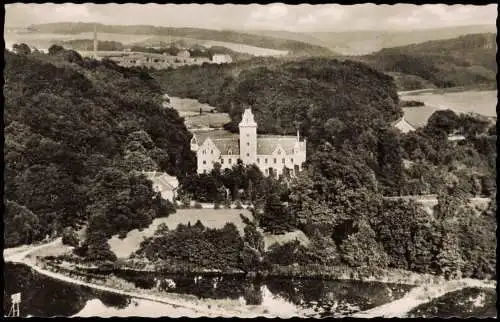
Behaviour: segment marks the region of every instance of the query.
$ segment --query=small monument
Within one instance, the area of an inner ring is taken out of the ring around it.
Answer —
[[[21,293],[16,293],[11,295],[11,308],[9,312],[8,316],[15,317],[20,317],[20,311],[19,306],[21,302]]]

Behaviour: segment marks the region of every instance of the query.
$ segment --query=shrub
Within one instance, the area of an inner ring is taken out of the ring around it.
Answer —
[[[203,208],[201,204],[202,203],[196,202],[194,204],[194,208],[197,209],[202,209]]]
[[[243,209],[241,202],[239,201],[240,200],[236,201],[235,205],[236,209]]]
[[[214,209],[220,209],[221,207],[219,203],[217,202],[215,203],[214,204]]]
[[[62,243],[65,245],[73,246],[74,247],[78,247],[79,245],[79,239],[76,233],[73,228],[69,227],[68,227],[63,231],[62,238]]]

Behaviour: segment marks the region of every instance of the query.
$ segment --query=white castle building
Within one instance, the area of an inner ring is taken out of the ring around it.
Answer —
[[[226,134],[221,137],[215,137],[214,132],[195,133],[191,141],[191,150],[196,152],[197,156],[197,170],[198,174],[210,172],[216,162],[220,164],[222,169],[230,168],[237,163],[240,158],[245,165],[252,164],[256,164],[263,174],[267,176],[271,174],[279,176],[283,174],[287,171],[292,177],[302,170],[302,166],[306,159],[306,140],[300,141],[299,131],[296,136],[257,135],[257,124],[254,119],[251,109],[245,109],[242,120],[239,124],[239,135],[233,134]]]

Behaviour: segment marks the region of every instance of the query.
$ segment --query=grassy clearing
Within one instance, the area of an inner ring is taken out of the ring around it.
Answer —
[[[206,113],[201,115],[196,115],[185,117],[185,121],[187,128],[222,128],[224,124],[229,123],[231,119],[227,113]]]
[[[199,113],[200,108],[201,108],[203,112],[209,112],[214,109],[216,108],[208,104],[200,103],[198,100],[186,98],[170,97],[171,103],[171,104],[179,113],[182,112],[194,112]]]
[[[242,235],[243,233],[244,225],[239,215],[242,214],[250,218],[252,217],[251,213],[247,210],[229,209],[178,209],[176,213],[171,215],[167,218],[156,218],[149,227],[141,231],[136,229],[129,232],[123,240],[114,235],[108,242],[113,252],[120,258],[125,258],[129,256],[138,249],[141,241],[145,238],[153,236],[155,232],[160,224],[166,224],[170,229],[174,229],[180,224],[186,224],[190,223],[194,225],[198,219],[207,227],[212,228],[222,228],[226,223],[231,222],[235,224]]]
[[[141,231],[136,229],[129,232],[125,239],[119,239],[117,235],[113,236],[108,242],[113,252],[120,258],[127,258],[138,249],[140,244],[144,238],[152,237],[160,224],[166,224],[170,229],[174,229],[180,224],[189,224],[194,225],[199,219],[205,227],[218,229],[222,228],[226,223],[230,222],[235,224],[241,235],[243,235],[245,226],[240,217],[240,213],[251,219],[252,217],[251,213],[245,209],[227,209],[178,209],[176,213],[171,215],[167,218],[156,218],[149,227]],[[295,231],[280,235],[273,235],[268,233],[264,233],[265,248],[268,249],[272,244],[277,243],[281,244],[298,239],[303,245],[308,245],[309,241],[302,231]]]
[[[284,234],[280,235],[275,235],[268,233],[264,233],[263,236],[264,234],[265,249],[267,250],[271,245],[276,244],[283,244],[291,241],[298,240],[302,245],[306,246],[309,244],[309,240],[307,236],[301,231],[299,230],[295,230],[297,231],[288,232]]]

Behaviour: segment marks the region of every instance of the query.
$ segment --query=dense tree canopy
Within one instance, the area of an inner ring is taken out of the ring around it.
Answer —
[[[11,226],[15,222],[27,228],[21,233],[7,229],[6,246],[43,239],[46,234],[61,233],[65,227],[79,225],[89,220],[93,230],[99,230],[104,236],[148,225],[154,217],[167,214],[162,212],[161,202],[152,190],[151,181],[141,177],[137,171],[160,170],[182,177],[194,170],[194,156],[189,149],[190,135],[176,111],[162,108],[160,104],[161,90],[157,83],[141,70],[122,68],[109,61],[99,62],[82,58],[76,53],[55,45],[49,49],[49,54],[35,53],[15,54],[5,50],[5,103],[4,110],[5,132],[5,196],[9,202],[6,223]]]

